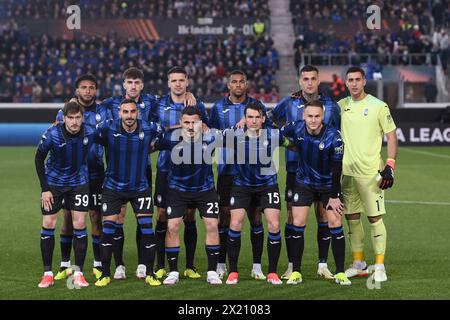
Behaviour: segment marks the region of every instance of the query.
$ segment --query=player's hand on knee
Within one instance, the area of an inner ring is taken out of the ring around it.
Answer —
[[[379,171],[380,177],[381,175],[381,180],[379,184],[379,187],[383,190],[387,189],[392,187],[394,182],[394,170],[390,165],[386,165],[383,171]]]
[[[343,212],[343,204],[338,196],[335,198],[330,198],[326,207],[327,210],[331,210],[336,214],[340,216],[342,216]]]
[[[45,192],[42,192],[41,199],[41,204],[43,208],[47,211],[50,211],[52,208],[52,204],[54,203],[53,196],[50,190]]]

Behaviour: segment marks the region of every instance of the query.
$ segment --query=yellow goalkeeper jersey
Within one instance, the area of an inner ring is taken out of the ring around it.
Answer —
[[[381,158],[381,151],[382,141],[384,134],[395,130],[396,126],[391,116],[389,108],[385,102],[369,94],[365,98],[359,101],[353,101],[351,96],[341,99],[338,103],[341,109],[341,132],[344,142],[345,148],[343,160],[343,174],[348,176],[372,178],[384,164]]]

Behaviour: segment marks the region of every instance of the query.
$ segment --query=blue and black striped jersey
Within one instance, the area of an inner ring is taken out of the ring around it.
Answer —
[[[153,115],[151,113],[152,108],[156,105],[158,100],[158,96],[149,94],[141,94],[137,103],[139,112],[138,118],[147,121],[154,121]],[[106,108],[110,113],[110,117],[115,120],[119,119],[120,105],[121,101],[125,99],[124,95],[118,96],[111,97],[102,101],[100,105]]]
[[[299,151],[295,151],[299,156],[296,174],[296,181],[299,185],[303,185],[320,190],[330,190],[332,187],[332,169],[333,163],[342,162],[344,149],[343,141],[339,131],[331,126],[324,126],[319,135],[315,136],[308,133],[304,121],[297,121],[286,126],[281,129],[281,134],[293,142]]]
[[[210,112],[210,118],[208,127],[223,130],[233,127],[244,117],[244,113],[246,106],[250,103],[259,103],[266,112],[266,108],[260,101],[248,96],[244,102],[236,104],[232,102],[227,96],[215,102]],[[233,164],[235,161],[230,157],[231,155],[225,148],[221,152],[221,159],[218,165],[218,175],[235,175],[237,172]],[[266,113],[266,124],[270,125],[270,121]],[[227,157],[229,158],[227,162]]]
[[[153,121],[157,122],[163,127],[170,127],[175,126],[180,124],[181,112],[185,107],[183,103],[175,103],[171,98],[170,94],[160,98],[157,103],[152,106],[151,114],[153,115]],[[170,151],[166,150],[161,150],[158,157],[157,167],[158,171],[165,172],[169,172],[170,162]],[[206,125],[208,122],[208,117],[205,106],[198,98],[196,106],[200,111],[201,115],[201,119]]]
[[[283,138],[279,133],[279,129],[274,129],[269,126],[263,129],[258,137],[249,137],[248,133],[246,128],[240,129],[228,129],[223,131],[225,145],[229,140],[226,136],[230,134],[234,135],[234,144],[233,148],[237,159],[235,166],[237,172],[234,179],[234,184],[238,186],[258,187],[263,186],[269,186],[277,184],[277,170],[273,159],[275,150],[283,144]],[[231,146],[226,145],[226,149]]]
[[[89,152],[87,159],[89,178],[90,181],[97,180],[103,180],[105,171],[103,157],[103,147],[98,144],[94,144]],[[85,108],[84,113],[84,123],[91,125],[95,127],[99,123],[104,121],[110,118],[110,115],[107,109],[103,106],[98,104],[93,105]],[[63,122],[63,115],[62,110],[59,110],[56,119],[59,122]]]
[[[209,146],[214,143],[217,138],[222,136],[215,134],[212,130],[208,133],[202,135],[202,138],[197,141],[185,141],[181,135],[181,129],[175,129],[159,137],[155,145],[158,150],[167,150],[169,154],[170,165],[168,175],[168,186],[170,188],[185,192],[202,192],[210,190],[214,188],[214,178],[212,166],[212,151]]]
[[[303,121],[303,107],[306,102],[305,98],[301,97],[296,98],[289,96],[281,100],[272,111],[272,120],[275,122],[286,124],[297,121]],[[325,108],[324,121],[323,121],[325,125],[336,128],[338,131],[340,128],[340,109],[337,103],[330,97],[320,94],[319,95],[319,100],[323,103]],[[297,169],[297,162],[299,159],[298,154],[286,148],[286,170],[290,173],[295,173]]]
[[[47,130],[43,135],[38,146],[38,150],[46,155],[50,153],[45,166],[45,173],[48,185],[62,187],[72,187],[88,183],[88,178],[87,157],[94,143],[95,135],[95,127],[87,124],[82,124],[80,134],[75,137],[70,137],[63,127],[65,123],[58,123]]]
[[[108,120],[98,125],[98,135],[95,141],[106,147],[107,157],[108,161],[107,166],[106,176],[103,187],[116,191],[125,192],[139,192],[144,191],[151,186],[151,181],[149,182],[146,175],[147,159],[150,152],[150,144],[163,130],[157,123],[138,120],[138,127],[134,132],[128,133],[123,129],[121,120]]]

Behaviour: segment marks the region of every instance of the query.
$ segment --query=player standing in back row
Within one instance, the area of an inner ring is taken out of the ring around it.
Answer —
[[[346,85],[351,95],[341,100],[340,99],[342,136],[346,147],[343,160],[343,176],[342,185],[344,200],[344,209],[349,228],[349,235],[353,258],[353,265],[345,272],[348,277],[368,275],[363,249],[364,243],[364,232],[361,220],[361,212],[365,212],[369,220],[372,243],[375,255],[375,265],[374,280],[379,282],[387,281],[387,277],[384,264],[387,232],[382,217],[386,213],[385,209],[384,190],[393,186],[394,178],[395,161],[398,145],[396,133],[396,127],[387,104],[364,91],[366,83],[364,71],[358,67],[352,67],[347,70],[346,77]],[[384,134],[387,138],[387,159],[385,163],[381,157],[381,147]]]

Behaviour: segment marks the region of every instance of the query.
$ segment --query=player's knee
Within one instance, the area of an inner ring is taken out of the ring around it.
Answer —
[[[235,231],[240,231],[242,228],[242,221],[235,219],[237,220],[231,219],[230,224],[230,229],[231,229]]]
[[[180,223],[179,219],[169,219],[168,221],[167,232],[169,237],[175,237],[179,235]]]
[[[55,215],[48,215],[43,217],[43,222],[42,226],[47,229],[55,229],[56,225],[57,217],[56,213]]]
[[[360,218],[360,213],[355,213],[353,214],[346,214],[345,216],[346,220],[359,220]]]
[[[212,234],[218,234],[218,220],[216,219],[204,219],[205,221],[206,228],[206,232],[211,235]]]
[[[72,220],[73,222],[73,228],[78,229],[82,229],[86,227],[86,214],[84,213],[75,213],[74,216]]]
[[[380,214],[379,216],[369,217],[368,218],[369,222],[372,224],[377,222],[382,219],[382,217]]]
[[[278,220],[276,219],[274,220],[268,220],[267,223],[267,227],[269,232],[274,233],[279,231],[280,229],[280,224]]]

